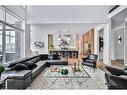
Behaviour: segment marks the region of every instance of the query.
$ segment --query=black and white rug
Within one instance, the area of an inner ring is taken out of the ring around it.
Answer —
[[[106,85],[105,84],[104,72],[102,70],[98,69],[97,68],[95,72],[94,73],[93,68],[87,67],[86,66],[84,67],[86,72],[90,75],[90,78],[57,78],[45,77],[44,75],[49,68],[47,68],[43,71],[40,74],[31,84],[27,89],[36,89],[40,90],[47,89],[107,89]]]

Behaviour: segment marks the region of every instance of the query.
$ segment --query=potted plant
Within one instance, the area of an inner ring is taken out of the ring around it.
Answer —
[[[4,66],[1,66],[0,64],[0,75],[1,77],[1,73],[5,70]]]
[[[54,49],[54,45],[52,43],[50,46],[51,49]]]

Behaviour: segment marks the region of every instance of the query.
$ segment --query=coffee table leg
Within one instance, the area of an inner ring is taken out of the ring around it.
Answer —
[[[82,69],[85,71],[88,76],[88,77],[85,78],[91,78],[91,77],[85,70],[82,64]]]

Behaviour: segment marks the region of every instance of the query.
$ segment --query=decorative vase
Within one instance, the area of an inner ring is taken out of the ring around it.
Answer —
[[[61,72],[61,74],[65,75],[68,74],[68,69],[62,69]]]

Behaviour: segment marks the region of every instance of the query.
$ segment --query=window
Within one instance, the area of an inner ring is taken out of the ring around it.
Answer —
[[[4,12],[1,8],[0,11],[0,20],[4,21]]]
[[[0,31],[0,55],[2,52],[2,31]]]
[[[3,63],[7,62],[21,58],[21,53],[22,55],[21,51],[22,47],[21,38],[23,30],[22,26],[23,26],[22,24],[24,23],[19,17],[15,16],[16,15],[6,9],[0,7],[0,64]]]
[[[6,53],[15,53],[15,31],[6,31]]]
[[[20,29],[22,29],[22,21],[17,17],[13,14],[14,15],[10,14],[12,13],[6,12],[6,22]]]
[[[0,55],[2,52],[2,24],[0,22]]]
[[[0,65],[2,62],[2,24],[0,22]]]
[[[10,26],[6,26],[6,27],[5,31],[6,29],[5,33],[6,43],[5,42],[6,47],[5,45],[6,51],[5,50],[6,53],[6,58],[5,62],[6,62],[18,59],[21,57],[21,35],[22,31],[19,30],[11,27]]]

